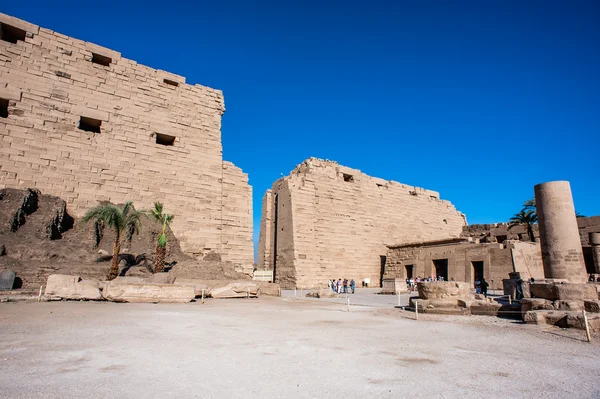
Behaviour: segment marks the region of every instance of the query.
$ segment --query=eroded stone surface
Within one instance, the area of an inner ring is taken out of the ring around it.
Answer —
[[[461,298],[471,298],[472,295],[468,284],[463,282],[439,282],[419,282],[417,286],[420,298],[424,299]]]
[[[63,275],[53,274],[48,277],[45,293],[45,297],[52,300],[66,299],[79,300],[102,300],[103,298],[99,288],[99,282],[94,280],[82,280],[80,276]]]
[[[102,292],[102,296],[109,301],[118,302],[147,303],[184,303],[192,301],[195,297],[194,287],[190,286],[186,286],[167,284],[134,284],[112,281],[106,283]]]
[[[259,288],[258,285],[252,282],[233,282],[221,287],[218,287],[211,290],[211,296],[214,298],[242,298],[250,296],[258,296],[259,292]]]

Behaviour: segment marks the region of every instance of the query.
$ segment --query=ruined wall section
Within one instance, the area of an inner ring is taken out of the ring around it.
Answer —
[[[273,195],[272,190],[267,190],[262,198],[261,219],[258,248],[258,266],[264,269],[271,269],[272,267],[273,225]]]
[[[300,165],[284,180],[292,195],[293,231],[293,260],[297,277],[297,287],[312,287],[325,283],[332,278],[354,278],[357,282],[370,277],[372,286],[378,286],[381,275],[381,256],[386,256],[388,244],[440,239],[460,236],[466,218],[447,201],[440,200],[439,195],[435,192],[371,177],[357,170],[342,166],[334,162],[311,158]],[[278,193],[279,183],[273,185],[273,193]],[[291,230],[279,220],[280,228]]]
[[[119,203],[130,200],[139,208],[150,208],[155,200],[163,202],[167,211],[175,215],[172,229],[186,252],[198,254],[223,251],[223,224],[222,195],[223,169],[221,139],[221,117],[225,109],[221,91],[198,85],[187,85],[183,77],[147,67],[122,57],[120,53],[0,14],[0,22],[22,30],[23,36],[13,43],[0,39],[0,101],[0,108],[5,103],[7,113],[0,118],[0,187],[35,187],[45,193],[66,199],[70,213],[79,216],[100,201]],[[228,258],[238,263],[252,263],[252,252],[240,250]],[[80,130],[82,117],[96,128],[98,123],[100,133]],[[251,223],[232,235],[247,236],[251,241]],[[248,180],[236,179],[243,192],[249,193]]]
[[[248,183],[248,175],[230,162],[223,162],[222,223],[222,246],[221,253],[223,261],[231,261],[240,265],[238,271],[248,274],[252,274],[254,256],[252,208],[252,188]],[[241,263],[240,260],[247,260]]]

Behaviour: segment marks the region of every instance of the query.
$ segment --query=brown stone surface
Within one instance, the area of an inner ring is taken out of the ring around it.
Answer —
[[[525,298],[520,300],[521,310],[523,314],[531,310],[554,310],[553,302],[547,299],[539,298]]]
[[[587,276],[572,196],[569,181],[555,181],[539,184],[534,187],[536,203],[536,209],[539,220],[540,239],[545,278],[567,279],[572,282],[578,283],[587,282]]]
[[[259,295],[260,290],[257,284],[250,282],[233,282],[224,286],[218,287],[211,289],[211,296],[218,299],[231,298],[238,298],[255,297]]]
[[[340,165],[335,162],[310,158],[295,168],[290,175],[280,179],[273,184],[272,190],[263,197],[263,217],[258,260],[264,263],[260,267],[275,270],[275,280],[285,288],[302,287],[309,288],[325,284],[329,279],[338,278],[354,279],[360,288],[365,278],[370,279],[370,287],[379,287],[382,269],[382,257],[386,257],[387,245],[459,237],[466,219],[450,202],[441,200],[437,192],[371,177],[358,170]]]
[[[497,316],[502,307],[501,303],[477,300],[470,303],[470,310],[471,314],[476,315],[480,315]]]
[[[174,217],[172,228],[186,254],[204,255],[212,252],[221,254],[223,261],[231,261],[247,274],[251,274],[253,261],[251,188],[246,174],[232,164],[222,160],[221,117],[225,109],[222,91],[195,84],[186,84],[184,77],[151,68],[123,57],[119,52],[66,36],[0,13],[0,19],[11,26],[25,27],[32,35],[15,44],[0,40],[0,98],[9,99],[8,117],[0,119],[0,135],[2,142],[0,153],[0,187],[22,188],[33,187],[64,199],[70,212],[77,217],[100,201],[120,203],[130,200],[139,208],[150,208],[154,201],[161,201]],[[100,133],[80,130],[80,117],[92,118],[101,122]],[[92,62],[94,53],[112,58],[108,67]],[[172,145],[162,145],[156,141],[159,134],[176,137]],[[180,83],[176,87],[165,83],[164,78]]]
[[[201,297],[204,291],[204,296],[206,297],[210,296],[210,288],[203,280],[195,279],[176,278],[173,284],[178,285],[189,286],[193,287],[196,297]]]
[[[63,275],[53,274],[48,277],[45,292],[45,297],[52,300],[57,299],[88,300],[102,300],[103,298],[100,292],[98,281],[90,280],[82,280],[80,276]]]
[[[184,286],[169,284],[135,284],[112,281],[106,283],[102,292],[102,296],[107,300],[115,302],[148,303],[184,303],[192,301],[195,297],[194,287],[189,286]]]
[[[472,296],[468,284],[463,282],[418,282],[417,287],[420,299],[436,299],[451,298],[455,299],[462,298],[471,298]]]

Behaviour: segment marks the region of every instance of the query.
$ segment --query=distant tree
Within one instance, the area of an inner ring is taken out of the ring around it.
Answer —
[[[577,219],[578,218],[586,218],[586,216],[581,214],[580,213],[576,211],[575,214]]]
[[[510,218],[509,223],[509,230],[518,225],[524,225],[526,228],[529,237],[532,242],[536,242],[535,236],[533,230],[533,226],[537,223],[538,219],[536,214],[534,210],[528,209],[524,207],[521,211]]]
[[[120,207],[109,203],[105,203],[89,210],[83,218],[83,222],[87,222],[93,219],[95,223],[101,223],[105,226],[115,231],[115,241],[113,247],[113,251],[111,267],[108,276],[108,280],[112,280],[118,276],[118,268],[121,242],[121,238],[125,235],[133,234],[139,232],[141,228],[141,218],[145,212],[135,210],[131,201]]]
[[[163,204],[159,202],[155,202],[154,207],[151,211],[152,216],[162,225],[162,231],[157,239],[156,249],[156,253],[154,269],[155,273],[163,272],[164,270],[165,261],[167,245],[167,228],[175,217],[165,212],[163,215]]]

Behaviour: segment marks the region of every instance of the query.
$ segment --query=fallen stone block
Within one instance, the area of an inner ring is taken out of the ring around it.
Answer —
[[[192,301],[195,297],[194,287],[190,286],[186,286],[167,284],[137,284],[123,283],[112,281],[106,283],[101,295],[109,301],[118,302],[145,303],[184,303]]]
[[[279,296],[280,292],[280,285],[276,283],[273,283],[261,281],[254,281],[258,286],[260,295],[275,296]],[[330,289],[323,288],[323,291],[329,290],[333,293]]]
[[[539,282],[535,282],[530,284],[531,295],[535,298],[540,298],[547,299],[553,301],[558,299],[557,294],[555,290],[555,284],[553,283]]]
[[[255,297],[259,295],[259,289],[258,285],[253,282],[234,282],[221,287],[213,288],[211,291],[211,297],[220,299],[227,298],[242,298],[246,297],[251,296]]]
[[[525,298],[520,300],[521,308],[523,314],[531,310],[554,310],[554,307],[552,301],[542,298]]]
[[[474,300],[471,304],[470,310],[472,315],[483,315],[498,316],[498,313],[502,305],[496,302],[491,302],[479,300]]]
[[[566,301],[571,300],[590,300],[597,299],[598,294],[596,288],[593,284],[581,284],[570,283],[566,284],[558,284],[555,286],[557,299]]]
[[[547,311],[541,310],[536,310],[534,311],[528,311],[524,313],[523,320],[525,323],[532,324],[542,325],[547,324],[546,322],[546,318],[545,316]]]
[[[69,299],[74,300],[102,300],[103,298],[99,288],[99,282],[94,280],[82,280],[80,276],[63,275],[53,274],[48,277],[45,293],[46,297],[51,300]]]
[[[204,290],[204,296],[206,297],[210,296],[210,289],[208,285],[201,281],[203,280],[195,279],[176,278],[173,284],[178,285],[189,286],[193,287],[196,297],[201,297]]]

